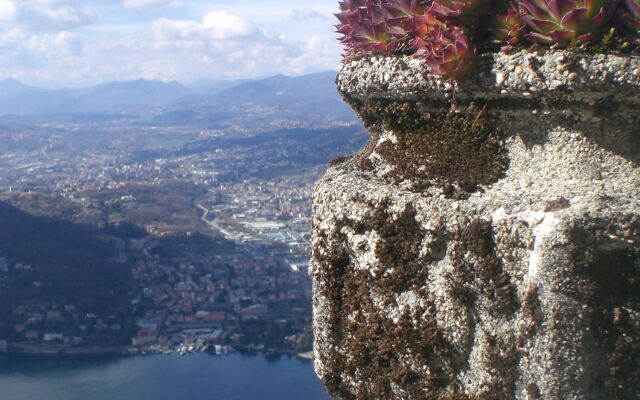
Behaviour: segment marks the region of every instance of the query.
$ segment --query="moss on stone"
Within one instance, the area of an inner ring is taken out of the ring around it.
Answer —
[[[395,218],[389,215],[386,203],[382,202],[376,207],[373,213],[372,227],[380,236],[381,240],[376,243],[375,253],[386,271],[380,278],[378,284],[396,293],[412,289],[417,291],[424,286],[428,275],[428,265],[431,259],[420,256],[422,241],[426,233],[415,219],[415,210],[411,204],[407,204],[402,212]]]
[[[541,398],[541,393],[539,387],[536,383],[532,382],[527,385],[527,394],[530,400],[536,400]]]
[[[358,113],[366,126],[373,134],[373,142],[377,140],[384,131],[393,132],[397,138],[397,143],[385,142],[374,149],[395,169],[391,177],[397,182],[407,180],[411,182],[415,190],[422,190],[431,186],[439,187],[447,197],[466,198],[468,194],[479,190],[480,186],[493,184],[502,176],[507,164],[502,134],[497,130],[496,125],[484,110],[471,106],[464,112],[427,113],[420,111],[420,103],[377,100],[369,100],[364,103],[350,98],[350,103]]]
[[[526,293],[521,308],[522,313],[521,318],[523,322],[524,326],[521,327],[521,330],[517,340],[518,347],[523,348],[526,344],[526,342],[534,337],[538,331],[544,320],[538,286],[531,286]]]
[[[318,369],[333,394],[346,399],[404,399],[465,400],[561,397],[564,392],[574,397],[623,399],[635,397],[640,380],[639,295],[640,291],[639,230],[620,214],[633,212],[634,174],[613,155],[637,161],[639,135],[632,135],[639,119],[627,117],[635,103],[622,94],[634,95],[637,79],[628,79],[616,96],[605,96],[609,83],[582,84],[600,77],[584,71],[577,56],[558,63],[547,56],[525,54],[513,59],[502,59],[486,64],[496,68],[475,77],[493,92],[486,95],[472,86],[460,88],[456,112],[446,110],[451,92],[418,75],[400,82],[410,65],[381,57],[342,75],[342,90],[355,96],[345,98],[358,113],[373,136],[366,148],[344,164],[338,163],[316,190],[316,207],[324,221],[314,237],[314,295],[318,301]],[[495,126],[509,133],[512,170],[504,177],[507,161],[503,134]],[[538,225],[538,211],[554,212],[552,224]],[[598,74],[616,63],[602,62]],[[485,197],[477,193],[497,182]],[[565,236],[568,223],[579,227]],[[603,215],[607,221],[593,222],[594,215]],[[555,74],[556,63],[568,74]],[[470,201],[448,202],[440,196]],[[469,104],[474,99],[482,101],[480,108]],[[538,256],[537,268],[528,262]],[[503,81],[499,88],[494,86],[498,76]],[[494,226],[490,215],[500,215]],[[558,178],[560,185],[545,181]],[[601,149],[613,152],[606,158]],[[515,76],[509,68],[522,70]],[[537,381],[534,372],[546,378]]]
[[[334,159],[330,162],[330,166],[334,167],[344,163],[348,161],[351,157],[347,156],[340,156]]]
[[[421,257],[419,253],[426,233],[415,219],[415,210],[409,205],[395,218],[389,215],[389,199],[383,199],[376,204],[370,204],[370,214],[362,221],[340,220],[332,233],[323,232],[318,237],[329,252],[321,256],[315,255],[316,261],[320,263],[325,296],[329,297],[332,331],[337,345],[331,354],[322,354],[323,364],[327,370],[327,387],[332,395],[344,398],[372,399],[399,398],[414,399],[437,398],[444,393],[449,393],[462,365],[459,360],[463,358],[444,337],[437,324],[435,306],[425,298],[424,303],[411,309],[406,309],[394,320],[383,314],[377,302],[394,303],[399,293],[408,290],[418,290],[423,287],[428,276],[429,255]],[[345,243],[344,228],[360,234],[375,230],[380,237],[375,250],[387,272],[376,278],[368,271],[354,268],[340,243]],[[445,252],[436,241],[435,248],[429,254],[441,257]],[[346,382],[340,378],[343,374],[355,378],[353,382]],[[429,365],[429,369],[415,369],[413,365]]]
[[[495,313],[512,313],[516,310],[517,300],[515,289],[508,274],[505,270],[501,259],[497,256],[495,240],[491,222],[479,219],[475,219],[459,229],[454,239],[455,247],[453,253],[453,263],[458,270],[458,280],[462,282],[473,283],[476,291],[485,296]]]
[[[576,227],[568,232],[574,247],[571,257],[576,267],[579,291],[567,293],[587,305],[586,313],[590,321],[590,329],[595,346],[592,350],[594,355],[599,355],[604,362],[599,374],[593,377],[594,390],[610,399],[626,399],[635,396],[634,392],[640,383],[640,321],[638,317],[640,313],[640,246],[636,243],[624,240],[624,236],[635,237],[640,231],[640,224],[635,224],[627,228],[625,233],[603,221],[602,225],[595,224],[588,229]]]
[[[491,222],[480,220],[469,220],[456,235],[449,235],[442,226],[440,231],[426,231],[416,219],[416,209],[409,203],[399,212],[391,213],[392,205],[388,197],[375,202],[359,199],[353,200],[364,204],[369,211],[358,220],[346,219],[336,221],[331,232],[320,232],[317,236],[327,254],[313,256],[323,274],[323,295],[328,298],[335,346],[332,351],[321,355],[326,369],[326,382],[331,394],[344,398],[369,399],[509,399],[514,398],[518,355],[515,342],[489,337],[488,363],[498,372],[495,378],[487,382],[486,393],[481,397],[470,397],[460,391],[459,374],[468,364],[467,348],[457,348],[448,341],[437,322],[437,310],[430,293],[423,292],[429,275],[429,266],[446,256],[449,243],[454,243],[451,255],[458,272],[465,302],[473,302],[483,295],[496,314],[512,313],[517,302],[510,278],[495,255],[495,244]],[[357,235],[369,235],[373,230],[376,234],[375,252],[380,268],[374,276],[370,270],[357,268],[352,264],[347,248],[347,232]],[[409,308],[402,308],[393,319],[382,310],[398,307],[398,295],[411,290],[422,300]],[[430,239],[425,249],[425,238],[429,235]],[[342,380],[342,376],[350,377],[349,381]]]

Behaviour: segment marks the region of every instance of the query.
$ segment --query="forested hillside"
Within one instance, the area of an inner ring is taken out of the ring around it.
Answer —
[[[31,305],[48,309],[73,305],[78,313],[94,313],[102,315],[122,315],[126,310],[131,279],[130,265],[125,254],[119,248],[125,243],[114,237],[102,235],[95,227],[83,226],[60,220],[29,215],[6,203],[0,202],[0,333],[12,331],[17,305]]]

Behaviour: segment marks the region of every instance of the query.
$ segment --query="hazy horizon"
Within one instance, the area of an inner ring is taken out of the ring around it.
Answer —
[[[336,69],[329,69],[312,72],[297,74],[289,74],[279,73],[260,76],[253,78],[224,78],[216,79],[215,77],[198,79],[193,81],[170,80],[156,79],[152,78],[134,77],[124,80],[110,80],[100,81],[84,85],[74,86],[50,86],[33,83],[12,77],[0,77],[0,83],[13,81],[23,85],[39,89],[52,90],[72,90],[93,88],[97,86],[109,84],[130,83],[138,81],[157,82],[159,83],[170,84],[176,83],[189,89],[196,89],[200,86],[204,86],[215,83],[226,83],[233,84],[236,82],[240,84],[256,81],[267,80],[279,76],[283,76],[287,78],[298,78],[312,75],[330,73],[337,73]]]
[[[332,14],[337,8],[335,1],[283,0],[266,0],[257,4],[243,0],[232,1],[178,0],[0,0],[0,80],[14,79],[26,84],[50,89],[87,87],[106,82],[142,79],[179,82],[189,85],[200,80],[260,79],[279,74],[294,76],[337,69],[340,62],[340,47],[333,29],[334,19]]]

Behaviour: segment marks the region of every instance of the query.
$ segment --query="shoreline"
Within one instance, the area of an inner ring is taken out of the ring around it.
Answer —
[[[223,356],[236,353],[243,355],[249,355],[262,354],[266,357],[287,355],[288,356],[294,356],[300,360],[309,361],[313,361],[313,351],[299,353],[292,350],[282,349],[273,349],[257,348],[254,346],[222,346],[227,348],[227,351],[221,352],[212,351],[211,347],[200,349],[194,349],[190,351],[182,351],[178,348],[174,349],[162,348],[135,348],[128,346],[124,347],[90,348],[49,348],[47,349],[25,348],[21,350],[9,349],[4,352],[0,352],[0,357],[13,357],[43,359],[68,358],[86,359],[95,358],[122,358],[134,356],[171,355],[207,354],[217,356]]]
[[[74,399],[81,400],[138,400],[142,397],[159,400],[224,398],[229,397],[239,400],[277,399],[282,400],[331,400],[322,383],[315,374],[312,364],[296,357],[268,355],[262,353],[248,354],[238,352],[225,357],[219,357],[207,354],[193,354],[183,357],[172,355],[165,357],[158,355],[123,357],[98,357],[88,358],[66,357],[48,358],[0,354],[0,400],[33,399],[62,400]]]
[[[314,359],[314,352],[312,351],[307,351],[309,352],[297,353],[296,356],[298,357],[306,360],[313,361]]]

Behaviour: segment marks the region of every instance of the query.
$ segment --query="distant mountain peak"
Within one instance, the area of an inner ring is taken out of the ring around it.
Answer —
[[[0,79],[0,84],[5,83],[10,83],[19,84],[23,85],[23,83],[18,80],[14,78],[7,78],[3,79]]]
[[[3,90],[9,87],[11,87],[31,88],[31,87],[14,78],[8,78],[0,80],[0,90]]]
[[[183,110],[187,107],[205,104],[217,104],[219,113],[230,105],[241,106],[245,104],[261,104],[273,110],[278,109],[291,111],[295,109],[296,113],[334,115],[338,118],[351,113],[338,96],[334,81],[335,71],[326,71],[313,74],[293,77],[281,74],[254,81],[239,80],[235,81],[213,80],[199,81],[188,88],[177,81],[166,81],[142,78],[130,80],[107,82],[89,88],[49,90],[27,86],[16,80],[6,79],[0,82],[0,114],[35,115],[80,114],[107,114],[140,109],[148,109],[168,107]]]

